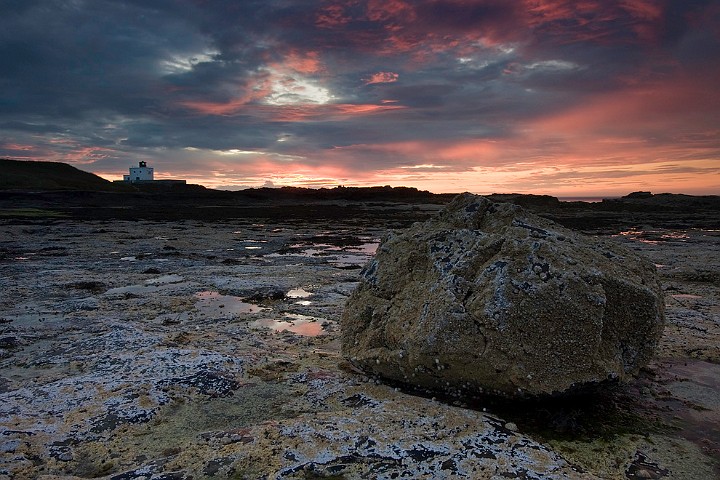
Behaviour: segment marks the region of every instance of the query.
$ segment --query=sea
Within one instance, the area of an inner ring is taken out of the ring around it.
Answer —
[[[603,199],[607,199],[620,198],[618,197],[558,197],[559,200],[563,202],[580,202],[595,203],[602,202]]]

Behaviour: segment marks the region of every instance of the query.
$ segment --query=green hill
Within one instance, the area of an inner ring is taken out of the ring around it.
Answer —
[[[91,173],[80,170],[70,165],[59,162],[27,161],[21,161],[6,159],[0,159],[0,190],[81,190],[104,191],[128,191],[128,186],[111,182]]]

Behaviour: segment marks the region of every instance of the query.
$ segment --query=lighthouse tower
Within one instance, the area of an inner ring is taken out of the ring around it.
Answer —
[[[141,160],[138,167],[129,167],[129,175],[123,175],[123,181],[129,182],[150,181],[154,181],[154,169],[151,167],[147,167],[146,162]]]

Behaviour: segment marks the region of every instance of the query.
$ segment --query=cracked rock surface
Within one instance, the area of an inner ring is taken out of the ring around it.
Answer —
[[[339,323],[344,304],[359,283],[361,266],[369,261],[388,225],[350,219],[335,222],[262,220],[192,221],[76,221],[57,219],[1,219],[0,224],[0,460],[0,479],[103,478],[107,479],[294,478],[572,478],[715,478],[718,473],[720,326],[719,235],[709,231],[629,231],[603,240],[641,251],[659,266],[667,307],[667,326],[659,346],[659,356],[620,392],[567,405],[493,404],[483,397],[445,397],[402,390],[361,373],[341,358]]]

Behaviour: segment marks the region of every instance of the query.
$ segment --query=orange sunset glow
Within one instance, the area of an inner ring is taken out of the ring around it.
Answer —
[[[618,196],[639,190],[695,194],[720,194],[720,5],[711,1],[492,0],[345,0],[266,2],[261,9],[230,1],[199,2],[180,1],[177,8],[122,2],[122,9],[95,2],[56,9],[32,5],[3,7],[4,43],[15,37],[24,48],[5,50],[3,87],[0,96],[0,158],[66,162],[111,180],[122,178],[128,167],[144,160],[155,168],[156,178],[180,178],[212,188],[235,189],[267,185],[316,187],[389,185],[410,186],[435,192],[513,192],[575,197]]]

